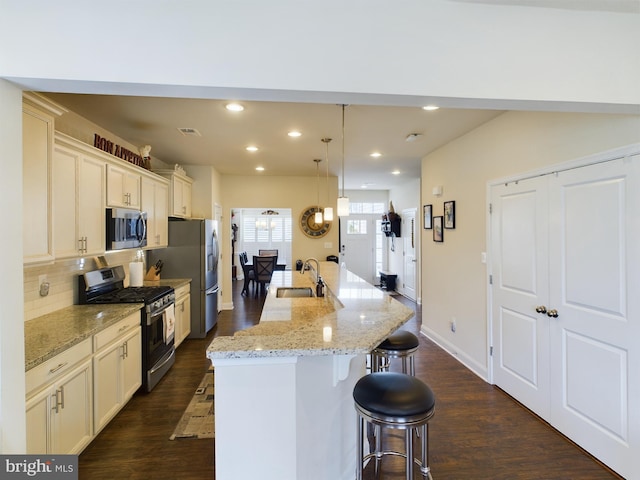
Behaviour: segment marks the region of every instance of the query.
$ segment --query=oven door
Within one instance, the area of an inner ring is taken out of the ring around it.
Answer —
[[[172,303],[165,306],[162,310],[152,314],[146,313],[146,321],[143,330],[143,375],[146,385],[146,390],[150,391],[160,379],[169,369],[175,361],[174,335],[173,330],[168,323],[172,321],[175,325],[175,319],[174,304]]]

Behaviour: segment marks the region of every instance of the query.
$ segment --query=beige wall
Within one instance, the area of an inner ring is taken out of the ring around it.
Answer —
[[[434,215],[443,215],[443,201],[456,200],[456,229],[444,231],[444,243],[433,243],[430,231],[422,231],[422,268],[423,330],[456,355],[466,364],[482,376],[487,375],[487,268],[481,261],[481,253],[487,250],[486,238],[487,210],[486,195],[488,181],[575,159],[640,141],[640,116],[626,116],[583,114],[510,112],[502,115],[424,158],[422,164],[422,203],[434,204]],[[443,195],[437,199],[431,194],[434,185],[443,185]],[[452,333],[448,325],[452,317],[456,317],[457,331]]]
[[[338,254],[338,226],[335,220],[327,235],[321,238],[310,238],[304,235],[298,224],[301,214],[306,208],[317,204],[317,188],[316,177],[274,176],[255,177],[235,176],[222,176],[223,226],[228,233],[231,214],[231,209],[250,208],[290,208],[292,212],[293,227],[292,260],[305,259],[311,257],[322,259],[331,254]],[[329,195],[333,201],[334,213],[338,192],[338,177],[329,177],[330,183]],[[230,258],[231,252],[230,235],[223,235],[222,240],[222,252],[223,258]],[[231,278],[231,262],[224,262],[222,274],[225,281]],[[223,291],[223,302],[227,305],[232,304],[231,292],[228,288]],[[320,200],[323,207],[322,198],[326,199],[326,191],[321,183]]]

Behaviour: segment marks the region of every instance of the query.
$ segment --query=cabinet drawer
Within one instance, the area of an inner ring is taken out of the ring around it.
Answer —
[[[96,352],[133,328],[140,326],[141,320],[141,316],[139,312],[130,315],[124,319],[94,335],[94,351]]]
[[[91,338],[87,338],[80,343],[73,346],[42,364],[26,372],[25,378],[27,394],[49,383],[72,368],[79,362],[92,354]]]
[[[178,300],[182,297],[190,293],[190,284],[187,284],[175,289],[175,296],[176,300]]]

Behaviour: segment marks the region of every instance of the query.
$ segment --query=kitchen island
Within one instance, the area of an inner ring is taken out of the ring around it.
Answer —
[[[352,396],[353,386],[365,372],[366,356],[372,349],[411,318],[414,312],[382,291],[333,262],[319,262],[320,273],[326,285],[324,298],[279,298],[276,291],[283,287],[310,287],[315,291],[315,271],[306,273],[283,271],[274,272],[259,324],[229,337],[216,337],[206,350],[215,368],[215,479],[220,480],[284,480],[311,479],[324,480],[353,479],[355,474],[356,419]]]

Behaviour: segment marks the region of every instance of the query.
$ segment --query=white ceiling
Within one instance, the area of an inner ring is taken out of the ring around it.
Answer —
[[[316,165],[313,160],[320,157],[320,173],[326,175],[326,150],[322,138],[332,138],[329,147],[330,174],[339,177],[342,161],[342,106],[334,104],[323,104],[241,101],[245,108],[243,112],[228,112],[225,107],[228,101],[221,100],[67,94],[46,93],[48,97],[81,116],[135,145],[152,145],[151,156],[171,165],[213,165],[222,175],[276,175],[295,176],[316,175]],[[428,111],[415,107],[352,105],[345,107],[345,189],[358,189],[365,185],[370,189],[385,190],[401,185],[408,179],[419,177],[422,157],[500,114],[498,110],[460,109],[444,109]],[[194,128],[201,136],[184,136],[178,128]],[[291,139],[286,133],[297,129],[303,136]],[[406,137],[414,132],[421,135],[416,141],[407,142]],[[244,150],[247,145],[255,145],[260,149],[253,153]],[[369,156],[375,150],[383,155],[375,159]],[[266,170],[261,173],[255,171],[256,166],[263,166]],[[401,174],[391,175],[397,169]]]

